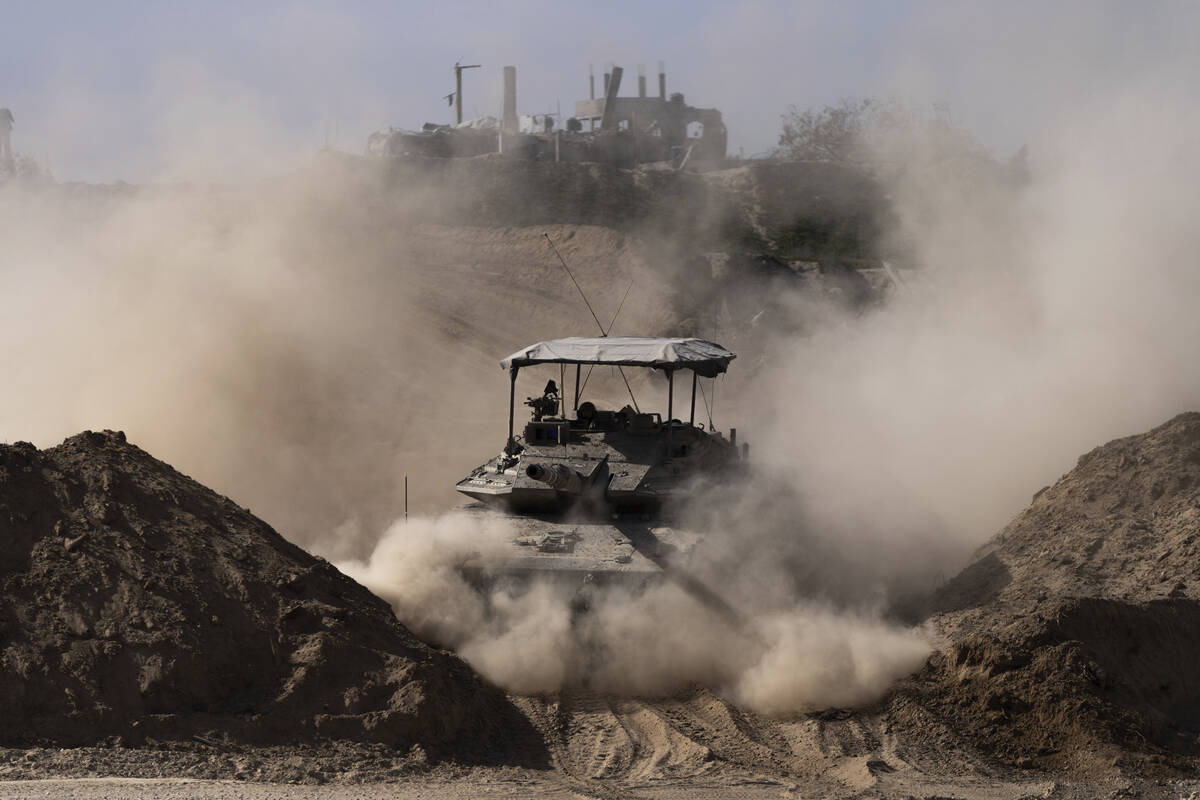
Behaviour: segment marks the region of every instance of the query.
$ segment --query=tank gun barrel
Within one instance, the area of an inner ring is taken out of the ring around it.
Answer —
[[[556,490],[571,494],[581,494],[585,487],[585,481],[579,473],[562,464],[548,465],[534,462],[526,466],[526,474],[529,478],[546,484]]]

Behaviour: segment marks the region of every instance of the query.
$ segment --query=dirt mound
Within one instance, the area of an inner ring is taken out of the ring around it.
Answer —
[[[0,659],[0,743],[76,745],[119,738],[130,743],[191,739],[268,744],[336,739],[421,748],[431,756],[475,760],[524,758],[520,751],[528,727],[500,695],[487,687],[459,659],[421,643],[397,622],[388,606],[326,562],[302,551],[246,511],[126,442],[123,433],[84,433],[42,452],[28,444],[0,445],[0,620],[3,649]]]
[[[1036,495],[1031,505],[980,551],[975,562],[933,596],[933,623],[955,643],[932,658],[919,679],[923,700],[942,712],[986,751],[1021,762],[1082,766],[1131,760],[1156,762],[1200,754],[1200,683],[1193,666],[1200,657],[1200,430],[1200,414],[1188,412],[1143,435],[1116,440],[1081,457],[1075,469]]]

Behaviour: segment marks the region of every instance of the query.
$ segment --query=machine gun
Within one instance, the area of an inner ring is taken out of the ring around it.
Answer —
[[[558,413],[560,404],[560,398],[557,386],[554,380],[550,380],[545,387],[543,395],[539,397],[528,397],[524,404],[532,409],[532,417],[534,421],[539,421],[548,416],[552,416]]]

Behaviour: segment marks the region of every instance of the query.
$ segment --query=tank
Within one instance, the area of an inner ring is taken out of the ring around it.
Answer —
[[[521,578],[539,576],[577,583],[646,582],[667,574],[686,582],[686,563],[697,542],[697,535],[672,525],[702,482],[739,480],[746,450],[738,451],[735,429],[727,437],[695,423],[697,382],[724,373],[735,355],[719,345],[694,338],[606,337],[557,339],[534,344],[499,362],[510,376],[508,439],[500,453],[457,482],[456,490],[476,500],[473,511],[503,514],[513,520],[515,533],[501,560],[467,564],[467,574],[484,583],[499,576]],[[579,396],[580,368],[593,365],[613,366],[623,370],[639,368],[664,371],[669,385],[666,409],[652,411],[632,404],[607,409]],[[545,364],[561,364],[565,383],[570,380],[566,366],[574,365],[574,394],[570,404],[552,378],[541,396],[526,398],[529,416],[518,429],[515,389],[518,370]],[[691,391],[686,422],[675,417],[676,388]]]

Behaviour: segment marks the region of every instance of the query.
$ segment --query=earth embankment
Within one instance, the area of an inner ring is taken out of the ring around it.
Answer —
[[[896,223],[885,190],[869,171],[854,166],[822,162],[754,162],[734,168],[700,174],[651,166],[624,170],[600,164],[514,160],[501,157],[363,159],[339,154],[330,156],[319,168],[350,175],[403,203],[419,200],[409,211],[424,222],[508,227],[551,224],[604,226],[669,243],[672,249],[750,253],[788,259],[839,262],[874,267],[884,234]]]
[[[1054,766],[1080,767],[1148,762],[1187,765],[1200,753],[1200,681],[1193,670],[1200,654],[1200,413],[1186,413],[1144,434],[1116,440],[1081,456],[1075,468],[1035,496],[1031,505],[980,550],[974,562],[931,597],[932,624],[954,644],[934,656],[917,681],[922,698],[985,751],[1009,760]]]
[[[292,545],[248,511],[195,482],[126,441],[123,433],[86,431],[42,452],[24,443],[0,446],[0,601],[4,648],[0,657],[0,745],[50,744],[65,746],[101,743],[145,744],[172,740],[272,744],[333,740],[379,743],[405,751],[415,746],[430,757],[480,762],[537,760],[537,738],[501,695],[483,684],[463,662],[418,640],[397,621],[388,606],[327,563]]]

